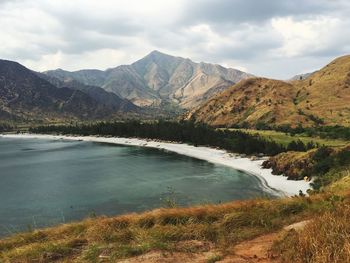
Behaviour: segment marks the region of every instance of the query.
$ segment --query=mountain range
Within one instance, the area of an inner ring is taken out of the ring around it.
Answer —
[[[233,126],[256,127],[261,124],[273,126],[286,125],[296,126],[335,125],[350,126],[350,56],[348,55],[336,59],[321,69],[304,78],[292,81],[285,81],[262,78],[252,78],[244,80],[221,93],[214,96],[205,103],[186,114],[184,118],[217,126]]]
[[[52,79],[48,81],[39,73],[34,72],[16,62],[4,60],[0,60],[0,116],[2,120],[7,119],[22,120],[35,120],[39,119],[48,121],[71,118],[76,119],[91,119],[96,118],[101,119],[110,118],[126,112],[134,112],[138,111],[138,107],[126,100],[118,97],[115,94],[109,93],[98,87],[86,86],[75,82],[65,83]]]
[[[224,90],[243,79],[251,77],[252,75],[235,69],[225,68],[219,65],[204,63],[196,63],[188,59],[167,55],[158,51],[154,51],[143,58],[129,65],[123,65],[103,71],[99,70],[82,70],[71,72],[60,69],[42,72],[47,75],[65,81],[75,80],[87,85],[91,85],[98,86],[109,92],[113,92],[120,97],[128,99],[138,106],[158,106],[165,103],[178,106],[187,109],[197,106],[205,101],[213,95]]]
[[[71,72],[60,69],[41,73],[33,71],[13,61],[0,60],[0,120],[43,120],[49,121],[73,119],[80,120],[103,119],[107,120],[123,117],[159,117],[159,113],[178,113],[178,109],[188,110],[182,118],[215,126],[236,127],[250,127],[255,128],[262,125],[275,126],[287,125],[296,126],[335,125],[350,126],[350,56],[339,57],[320,70],[286,81],[258,77],[233,69],[228,69],[218,65],[203,63],[195,63],[188,59],[166,55],[157,51],[153,51],[145,57],[130,65],[124,65],[103,71],[99,70],[83,70]]]

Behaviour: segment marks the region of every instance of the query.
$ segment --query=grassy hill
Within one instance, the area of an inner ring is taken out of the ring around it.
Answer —
[[[306,127],[321,125],[335,125],[350,126],[350,56],[343,56],[335,60],[320,70],[314,73],[305,79],[288,82],[263,78],[253,78],[241,81],[224,92],[212,98],[208,101],[186,115],[184,119],[192,119],[196,121],[203,122],[216,126],[229,126],[256,127],[262,124],[272,126],[289,125],[296,126],[300,124]]]
[[[294,99],[297,107],[301,111],[307,116],[315,116],[321,119],[325,125],[331,125],[336,124],[344,126],[350,126],[350,56],[344,56],[336,59],[320,70],[314,73],[305,80],[292,82],[297,90],[297,95]]]

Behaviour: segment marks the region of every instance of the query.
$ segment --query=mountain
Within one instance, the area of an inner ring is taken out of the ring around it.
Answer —
[[[63,81],[55,77],[40,73],[36,72],[38,76],[46,80],[55,86],[61,88],[65,87],[76,90],[79,90],[87,94],[95,100],[100,104],[112,111],[128,112],[131,111],[137,112],[141,109],[126,99],[121,98],[114,93],[108,92],[98,86],[86,85],[76,80],[72,79],[67,79]]]
[[[87,85],[94,85],[99,86],[106,90],[114,93],[123,98],[127,98],[137,105],[142,106],[156,106],[162,103],[166,103],[178,105],[182,108],[191,108],[202,103],[213,95],[226,89],[241,80],[252,76],[239,70],[225,68],[219,65],[204,63],[196,63],[188,59],[167,55],[157,51],[150,52],[150,54],[130,65],[122,65],[105,71],[93,70],[83,70],[72,72],[65,71],[60,69],[51,71],[44,72],[44,74],[58,78],[61,80],[70,80],[74,79]]]
[[[291,81],[296,80],[303,80],[307,78],[313,74],[314,73],[316,72],[311,72],[309,73],[298,74],[294,76],[290,79]]]
[[[28,69],[16,62],[4,60],[0,60],[0,116],[4,119],[20,119],[24,120],[37,119],[55,119],[80,118],[78,119],[103,118],[113,116],[114,112],[89,95],[89,94],[77,89],[73,89],[66,87],[58,88]]]
[[[294,99],[297,106],[305,115],[314,116],[321,119],[324,124],[337,124],[346,126],[350,126],[350,55],[337,58],[320,70],[314,73],[306,79],[301,81],[296,81],[293,83],[297,91],[296,97]]]
[[[202,105],[186,114],[185,118],[218,126],[244,126],[255,127],[260,124],[277,125],[289,124],[295,126],[300,124],[304,126],[325,125],[337,125],[350,126],[350,56],[343,56],[333,61],[319,71],[315,72],[306,79],[286,82],[282,81],[263,78],[253,78],[241,81],[224,92],[215,96]]]
[[[293,102],[293,98],[296,93],[292,84],[282,81],[263,78],[251,78],[240,82],[224,92],[215,96],[198,108],[190,112],[186,117],[187,118],[217,126],[247,125],[252,126],[259,122],[280,124],[289,123],[290,121],[297,122],[305,121],[303,116],[299,116],[296,107]]]

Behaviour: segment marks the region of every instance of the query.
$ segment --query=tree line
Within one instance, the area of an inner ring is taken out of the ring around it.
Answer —
[[[254,135],[239,131],[219,130],[204,124],[187,121],[164,121],[144,122],[136,120],[121,122],[103,122],[88,124],[62,125],[52,125],[30,128],[29,132],[36,133],[71,135],[79,135],[86,136],[93,135],[123,137],[134,137],[148,139],[157,139],[167,141],[172,141],[186,143],[196,146],[204,146],[217,147],[232,152],[247,154],[255,154],[262,153],[268,155],[273,155],[290,150],[303,151],[316,147],[312,142],[306,145],[300,141],[293,141],[287,146],[275,142],[264,138],[258,135]]]

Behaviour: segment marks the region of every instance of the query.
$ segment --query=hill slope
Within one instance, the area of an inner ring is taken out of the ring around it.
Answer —
[[[249,127],[255,127],[260,124],[277,125],[290,124],[293,126],[300,124],[304,126],[325,125],[338,125],[350,126],[350,56],[345,56],[337,59],[332,62],[325,67],[309,76],[307,79],[288,82],[263,78],[254,78],[242,81],[220,94],[219,94],[186,115],[184,119],[190,119],[218,126],[232,126],[237,125]]]
[[[0,113],[3,119],[20,119],[25,120],[36,119],[89,118],[101,118],[109,116],[113,113],[110,109],[93,98],[88,94],[77,89],[73,89],[66,87],[58,88],[47,81],[37,76],[34,72],[15,62],[3,60],[0,60]]]
[[[99,86],[120,96],[128,99],[140,106],[158,105],[164,102],[175,104],[183,108],[190,108],[198,105],[216,93],[222,91],[241,80],[249,77],[252,75],[233,69],[229,69],[216,65],[204,63],[195,63],[188,59],[167,55],[157,51],[150,52],[150,54],[130,65],[124,65],[104,71],[92,70],[82,70],[74,72],[70,72],[61,70],[56,70],[44,72],[45,74],[56,77],[62,80],[73,79],[88,85],[94,85]]]
[[[44,74],[36,72],[37,75],[42,78],[59,88],[64,88],[64,87],[76,90],[79,90],[87,94],[95,100],[100,104],[112,111],[129,112],[136,112],[140,110],[138,107],[126,99],[123,99],[111,92],[108,92],[98,86],[86,85],[80,82],[73,79],[68,79],[62,82],[60,79]]]
[[[350,126],[350,55],[347,56],[339,57],[320,70],[314,73],[305,80],[292,82],[297,90],[297,95],[295,99],[298,108],[305,114],[311,116],[315,116],[321,119],[324,124],[337,124],[346,126]]]

